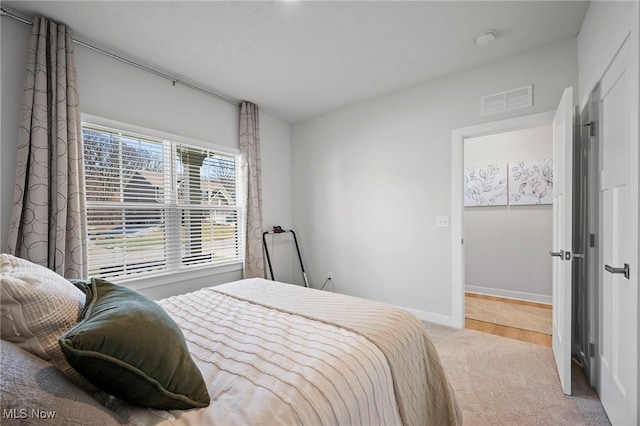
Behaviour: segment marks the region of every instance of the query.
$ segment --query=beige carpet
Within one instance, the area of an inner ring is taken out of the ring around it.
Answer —
[[[551,309],[509,303],[473,297],[465,297],[465,314],[466,318],[508,326],[537,332],[551,335],[552,331],[552,313]]]
[[[573,396],[565,396],[562,392],[556,371],[551,348],[510,339],[466,329],[462,330],[426,323],[454,389],[463,414],[464,426],[521,425],[611,425],[596,393],[587,383],[581,369],[575,364],[572,373]]]

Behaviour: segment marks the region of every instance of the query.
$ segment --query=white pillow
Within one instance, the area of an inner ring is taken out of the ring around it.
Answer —
[[[0,322],[1,338],[14,343],[44,360],[51,361],[64,373],[75,381],[82,377],[68,363],[58,343],[58,339],[72,326],[76,324],[85,302],[85,294],[67,280],[47,268],[4,253],[0,257],[0,281],[1,317]]]

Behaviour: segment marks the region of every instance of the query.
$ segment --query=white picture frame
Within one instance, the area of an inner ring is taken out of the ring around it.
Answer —
[[[465,167],[464,172],[464,207],[491,206],[498,206],[507,205],[508,201],[508,193],[507,186],[508,182],[507,173],[507,164],[490,164],[482,166]]]
[[[526,160],[508,163],[509,205],[539,205],[552,204],[553,200],[553,166],[551,158],[536,160]]]

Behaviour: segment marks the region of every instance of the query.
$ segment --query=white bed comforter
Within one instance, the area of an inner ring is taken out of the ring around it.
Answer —
[[[434,348],[421,323],[408,313],[390,306],[346,296],[260,279],[250,279],[208,288],[158,301],[182,329],[193,358],[198,365],[207,384],[212,404],[204,409],[167,412],[127,407],[126,413],[132,423],[178,425],[334,425],[459,424],[461,420],[458,407]]]

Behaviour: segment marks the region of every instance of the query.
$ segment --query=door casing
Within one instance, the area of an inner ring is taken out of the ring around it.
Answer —
[[[464,143],[465,139],[493,134],[551,125],[555,111],[534,114],[460,128],[452,130],[452,186],[451,223],[452,291],[451,295],[452,307],[451,326],[464,329],[465,317],[464,284],[465,286],[463,232],[464,226],[463,183],[464,161]]]

